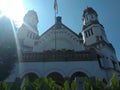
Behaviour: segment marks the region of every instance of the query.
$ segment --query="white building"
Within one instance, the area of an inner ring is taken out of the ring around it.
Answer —
[[[98,19],[98,16],[95,10],[90,7],[88,7],[84,10],[83,15],[83,21],[84,23],[82,31],[78,34],[73,31],[66,26],[62,23],[62,19],[61,17],[57,17],[56,19],[56,23],[54,25],[41,35],[39,37],[38,29],[37,31],[38,18],[36,12],[32,10],[27,13],[24,18],[24,23],[19,29],[17,33],[18,38],[20,43],[21,49],[22,58],[21,58],[19,63],[16,64],[16,68],[15,69],[12,73],[7,80],[10,81],[16,81],[18,80],[23,81],[23,80],[27,75],[30,79],[34,79],[38,77],[40,78],[44,76],[48,77],[52,77],[57,83],[62,84],[66,79],[71,81],[76,77],[81,77],[85,76],[92,77],[96,77],[94,78],[100,77],[103,79],[109,80],[112,76],[114,72],[115,71],[119,73],[120,71],[118,61],[116,56],[115,51],[112,45],[108,40],[106,36],[104,28],[102,24],[101,25]]]

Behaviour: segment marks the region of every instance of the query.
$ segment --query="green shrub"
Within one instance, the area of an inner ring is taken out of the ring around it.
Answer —
[[[71,86],[70,87],[70,83],[67,81],[64,82],[64,86],[59,86],[61,85],[56,84],[54,80],[50,78],[43,77],[43,78],[35,80],[36,81],[29,81],[29,80],[27,77],[25,81],[24,80],[24,85],[22,89],[19,88],[21,87],[15,87],[14,84],[8,84],[4,82],[0,82],[0,90],[76,90],[76,82],[74,79],[72,83],[71,82]],[[120,84],[117,80],[117,73],[115,72],[113,76],[109,82],[107,84],[102,81],[101,78],[98,77],[95,82],[94,84],[88,77],[83,78],[85,79],[85,89],[88,90],[120,90]]]

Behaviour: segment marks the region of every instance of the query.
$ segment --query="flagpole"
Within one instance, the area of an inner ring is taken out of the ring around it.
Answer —
[[[55,24],[56,22],[56,14],[58,13],[58,9],[57,0],[54,0],[54,6],[55,18]]]
[[[55,28],[54,32],[55,38],[55,55],[54,59],[56,60],[56,28],[57,30],[56,25],[57,21],[56,16],[56,10],[55,13]]]
[[[56,50],[56,24],[57,20],[56,15],[58,13],[58,9],[57,0],[54,0],[54,5],[55,17],[55,52]]]
[[[56,16],[56,11],[55,14],[55,25],[57,21],[56,18],[57,14]]]
[[[55,14],[55,52],[56,50],[56,21],[57,23],[56,15],[56,11]]]

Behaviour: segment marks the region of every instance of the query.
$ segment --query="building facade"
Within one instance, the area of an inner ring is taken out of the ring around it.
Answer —
[[[19,61],[19,63],[16,63],[16,67],[8,78],[7,81],[11,81],[13,82],[19,79],[22,83],[26,76],[30,78],[28,79],[34,80],[35,78],[39,78],[44,77],[44,76],[53,78],[58,84],[63,84],[63,83],[66,79],[70,81],[74,80],[76,76],[77,77],[82,77],[86,76],[91,78],[91,77],[95,78],[99,77],[108,81],[112,76],[115,71],[119,73],[120,71],[120,70],[117,58],[115,52],[115,50],[112,45],[108,40],[105,31],[104,26],[99,22],[97,13],[93,8],[89,7],[88,7],[83,11],[83,15],[82,19],[84,24],[83,25],[82,31],[78,34],[74,32],[74,31],[70,29],[62,23],[62,19],[60,16],[56,17],[56,23],[45,32],[43,34],[39,36],[38,29],[37,30],[38,18],[36,12],[32,10],[28,11],[24,18],[24,22],[22,26],[18,29],[17,33],[18,39],[20,45],[21,57]]]

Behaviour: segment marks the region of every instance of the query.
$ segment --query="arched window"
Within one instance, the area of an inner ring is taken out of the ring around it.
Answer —
[[[53,72],[51,73],[46,77],[51,78],[55,81],[56,84],[63,86],[65,80],[64,79],[62,75],[57,72]]]
[[[77,72],[73,73],[70,79],[70,83],[71,82],[74,80],[75,80],[76,77],[88,77],[87,74],[86,74],[83,72]]]
[[[30,81],[34,81],[39,78],[37,75],[37,74],[30,72],[32,73],[27,73],[24,77],[24,78],[28,78]]]

